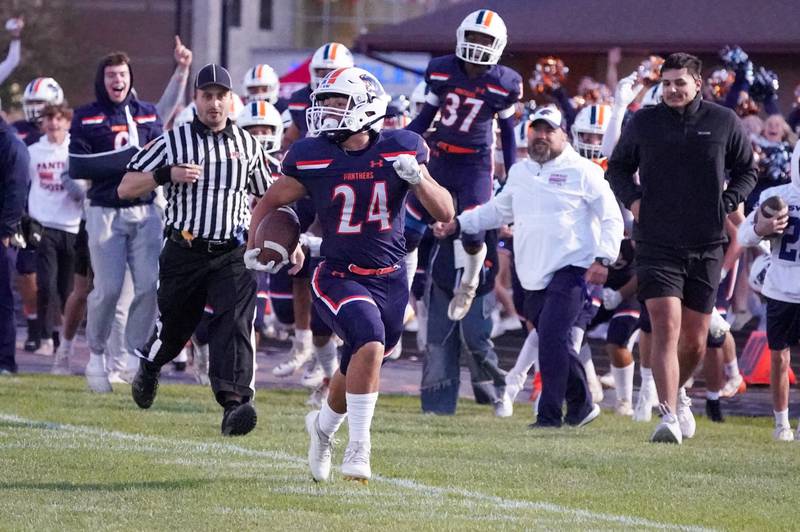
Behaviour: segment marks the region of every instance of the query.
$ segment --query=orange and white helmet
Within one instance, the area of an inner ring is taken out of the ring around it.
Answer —
[[[281,141],[283,133],[283,123],[280,114],[274,106],[268,102],[263,101],[253,101],[246,104],[237,119],[237,125],[249,131],[260,142],[266,153],[272,153],[280,149]],[[264,134],[258,134],[254,133],[247,128],[256,126],[264,126],[272,128],[272,133]]]
[[[322,46],[315,51],[309,64],[310,80],[311,89],[316,89],[321,80],[331,71],[342,68],[353,67],[354,63],[353,57],[349,49],[340,43],[331,42]]]
[[[311,106],[305,111],[309,135],[314,136],[324,136],[336,142],[342,141],[356,133],[371,130],[377,132],[382,128],[390,99],[377,79],[367,71],[356,67],[337,69],[327,75],[311,95]],[[348,104],[343,108],[323,105],[324,100],[333,96],[348,97]]]
[[[64,103],[64,96],[62,88],[53,78],[47,77],[40,77],[32,80],[26,87],[23,93],[23,109],[26,120],[30,122],[36,122],[40,121],[43,110],[46,105],[58,105]]]
[[[266,64],[257,64],[246,72],[243,82],[243,93],[246,101],[264,100],[272,104],[277,103],[280,84],[278,76],[272,67]]]
[[[581,156],[590,159],[598,159],[602,157],[601,149],[602,139],[608,128],[608,122],[611,116],[611,109],[609,105],[601,104],[592,104],[581,109],[578,113],[572,126],[572,143]],[[599,135],[599,141],[594,142],[587,141],[583,136],[585,134]]]
[[[231,103],[229,109],[229,117],[232,121],[236,122],[237,118],[241,113],[244,107],[244,102],[243,104],[242,98],[232,91],[231,92]]]
[[[466,62],[481,65],[492,65],[497,64],[507,43],[507,31],[505,23],[496,12],[486,9],[482,9],[469,14],[462,22],[457,30],[457,37],[456,56]],[[492,44],[486,45],[470,42],[466,38],[468,32],[474,32],[484,34],[493,38]]]

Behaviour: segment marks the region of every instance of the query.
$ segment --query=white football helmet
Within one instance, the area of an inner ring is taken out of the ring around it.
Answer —
[[[662,98],[663,92],[662,85],[660,82],[655,85],[647,89],[642,99],[641,104],[641,108],[648,107],[657,105],[662,102]]]
[[[250,133],[260,142],[266,153],[272,153],[280,149],[283,130],[283,123],[280,114],[274,106],[266,101],[253,101],[247,103],[237,119],[237,125],[249,131],[249,127],[261,126],[272,127],[272,133],[265,134]]]
[[[349,49],[340,43],[330,42],[317,49],[309,63],[310,83],[312,89],[316,89],[319,84],[328,73],[334,70],[342,68],[353,67],[354,63],[353,57]]]
[[[598,159],[602,157],[601,149],[602,137],[606,132],[611,114],[611,109],[609,105],[601,104],[592,104],[581,109],[576,116],[572,126],[572,143],[581,156],[590,159]],[[598,142],[590,142],[582,136],[585,134],[591,134],[600,135]]]
[[[356,67],[337,69],[327,75],[311,95],[312,105],[305,111],[309,135],[314,136],[324,135],[337,143],[356,133],[369,130],[377,132],[382,128],[390,99],[377,79],[367,71]],[[331,96],[340,96],[348,98],[347,105],[343,108],[324,105],[322,101]]]
[[[507,43],[507,31],[505,23],[496,12],[486,9],[481,9],[470,14],[463,20],[457,30],[457,37],[456,56],[466,62],[481,65],[492,65],[497,64]],[[493,38],[493,43],[489,45],[480,44],[467,41],[466,36],[467,32],[474,32],[484,34]]]
[[[32,80],[26,87],[23,94],[23,109],[26,120],[30,122],[37,122],[41,121],[41,115],[43,110],[46,105],[58,105],[64,103],[64,96],[62,88],[53,78],[47,77],[40,77]]]
[[[274,105],[277,102],[278,98],[280,84],[278,76],[272,67],[266,64],[260,64],[251,68],[245,75],[243,82],[243,92],[246,101],[264,100]]]
[[[410,118],[413,119],[419,114],[426,102],[427,90],[427,86],[424,80],[421,80],[416,86],[410,96]]]

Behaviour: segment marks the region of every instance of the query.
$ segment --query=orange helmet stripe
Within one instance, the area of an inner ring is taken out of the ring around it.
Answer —
[[[332,60],[336,60],[335,59],[338,49],[338,43],[333,43],[330,47],[328,59]]]
[[[35,92],[37,92],[41,83],[43,82],[44,78],[37,78],[33,88],[34,93]]]
[[[265,116],[266,112],[266,106],[264,101],[259,101],[259,105],[258,112],[259,116]]]
[[[604,114],[605,106],[599,104],[598,109],[597,124],[602,126],[604,123]]]
[[[258,65],[256,68],[256,75],[255,77],[259,79],[261,78],[263,67],[263,65]]]
[[[484,15],[483,24],[485,27],[489,27],[491,23],[494,14],[493,11],[487,10],[486,10]]]

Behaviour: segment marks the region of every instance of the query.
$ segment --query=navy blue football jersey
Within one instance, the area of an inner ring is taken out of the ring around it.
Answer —
[[[287,107],[291,116],[293,124],[300,130],[301,137],[305,137],[307,133],[306,110],[311,106],[311,96],[312,90],[310,84],[292,93],[288,101]]]
[[[306,188],[312,200],[322,228],[321,256],[331,263],[346,268],[350,264],[369,269],[389,267],[398,263],[406,253],[404,236],[405,200],[409,187],[408,183],[398,177],[392,165],[397,156],[404,153],[413,155],[421,165],[428,162],[428,149],[421,136],[406,130],[381,131],[366,149],[358,152],[346,152],[338,145],[322,137],[308,137],[293,144],[282,161],[282,172],[299,180]]]
[[[24,142],[26,146],[30,146],[38,141],[43,135],[43,134],[38,125],[25,120],[15,121],[12,125],[18,138]]]
[[[463,68],[462,61],[454,55],[432,58],[425,73],[425,80],[430,91],[438,97],[440,117],[430,138],[432,142],[440,141],[481,151],[487,151],[494,141],[493,120],[496,114],[507,110],[519,100],[522,92],[522,78],[517,72],[507,66],[493,65],[480,77],[473,79],[469,78]]]

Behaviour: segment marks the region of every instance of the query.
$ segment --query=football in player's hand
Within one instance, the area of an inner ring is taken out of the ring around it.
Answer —
[[[782,211],[788,208],[787,203],[779,196],[772,196],[762,202],[759,208],[759,215],[762,216],[766,219],[770,219],[777,215]],[[777,234],[767,235],[770,237],[777,236]]]
[[[263,265],[273,261],[277,264],[288,262],[290,256],[298,244],[300,232],[300,224],[296,213],[290,207],[280,207],[263,218],[257,227],[254,246],[261,249],[258,259]]]

